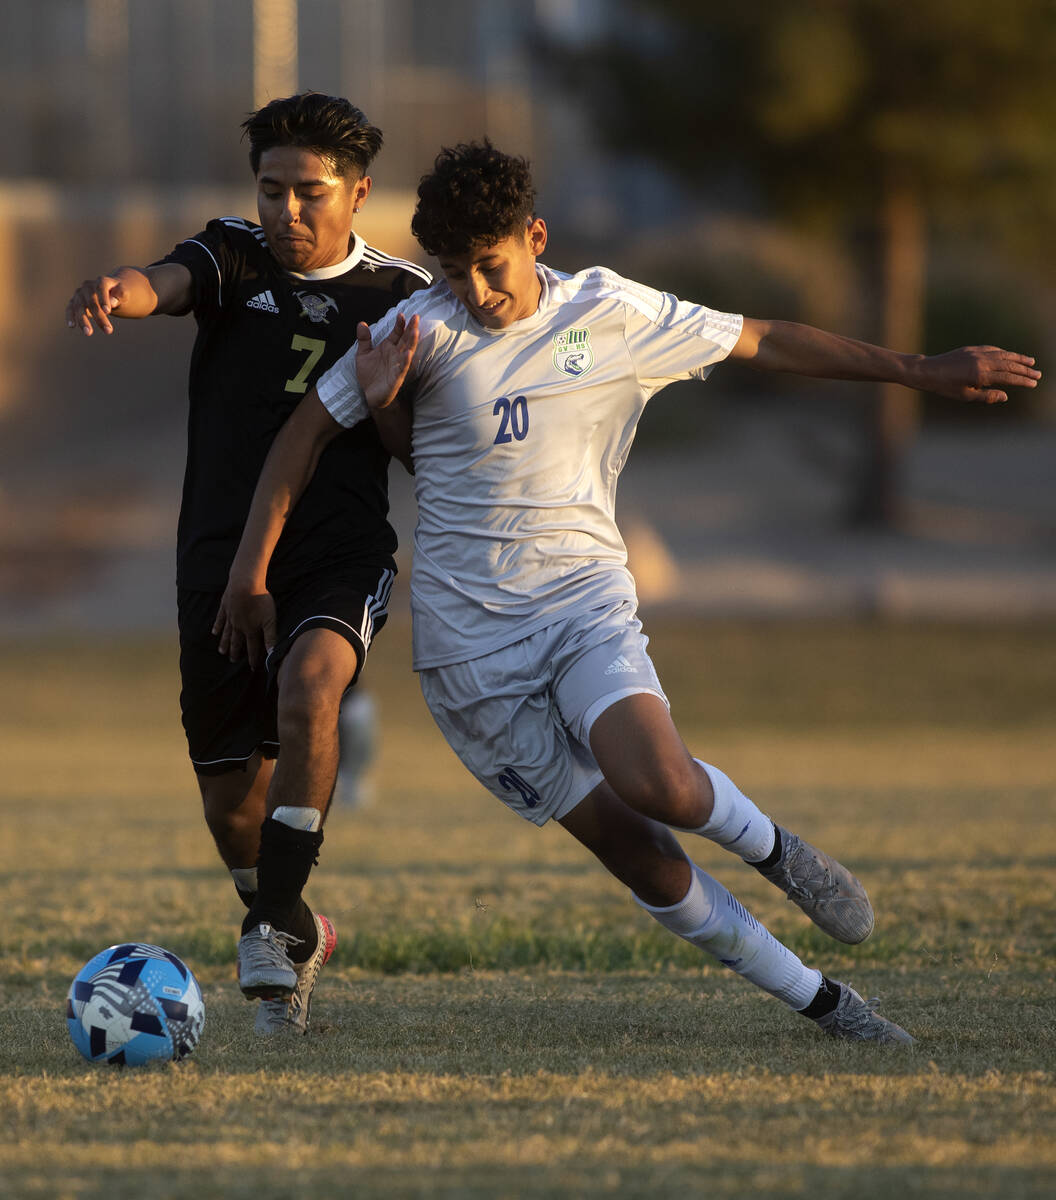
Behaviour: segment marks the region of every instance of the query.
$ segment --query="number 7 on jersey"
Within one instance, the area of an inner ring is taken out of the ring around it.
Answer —
[[[308,351],[307,355],[298,372],[285,382],[285,391],[301,394],[306,393],[308,386],[308,378],[321,357],[325,349],[325,340],[312,338],[299,334],[295,334],[292,339],[291,346],[292,350],[301,352]]]

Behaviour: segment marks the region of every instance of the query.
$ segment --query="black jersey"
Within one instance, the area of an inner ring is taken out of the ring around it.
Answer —
[[[226,217],[211,221],[203,232],[179,244],[162,262],[180,263],[190,271],[193,281],[192,310],[199,327],[190,365],[188,449],[177,545],[177,582],[182,587],[201,590],[224,589],[263,462],[278,430],[311,386],[353,344],[358,321],[374,322],[395,304],[431,281],[425,269],[377,251],[355,235],[347,261],[307,277],[288,274],[270,253],[260,226],[240,218]],[[371,421],[365,421],[335,438],[322,453],[315,475],[288,520],[269,568],[269,588],[279,592],[304,574],[343,560],[383,561],[395,551],[396,537],[388,522],[387,473],[389,460]]]

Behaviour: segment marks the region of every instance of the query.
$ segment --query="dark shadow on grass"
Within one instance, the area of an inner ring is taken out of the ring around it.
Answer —
[[[542,1166],[529,1163],[456,1166],[257,1167],[217,1165],[207,1171],[173,1167],[164,1171],[164,1194],[167,1200],[192,1200],[221,1195],[230,1200],[287,1200],[291,1196],[355,1195],[360,1200],[382,1197],[428,1198],[432,1200],[493,1200],[497,1197],[516,1197],[520,1200],[564,1200],[568,1197],[654,1198],[681,1194],[722,1200],[764,1196],[778,1200],[806,1195],[826,1196],[830,1200],[888,1200],[892,1197],[944,1198],[982,1196],[1014,1200],[1047,1200],[1052,1195],[1053,1173],[1039,1169],[989,1166],[825,1167],[807,1161],[737,1166],[705,1160],[624,1166],[616,1159],[607,1163],[555,1161]],[[157,1193],[158,1170],[144,1167],[92,1168],[89,1188],[85,1187],[85,1170],[44,1166],[19,1194],[33,1200],[63,1195],[124,1197]]]

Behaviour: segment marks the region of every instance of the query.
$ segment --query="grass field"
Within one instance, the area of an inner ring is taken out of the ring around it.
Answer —
[[[406,629],[394,627],[379,641],[368,672],[384,723],[374,807],[333,814],[308,898],[336,919],[342,942],[318,989],[310,1038],[259,1043],[233,979],[233,946],[241,909],[203,828],[179,730],[173,646],[167,641],[0,645],[0,958],[0,1194],[13,1197],[612,1196],[1038,1197],[1056,1195],[1056,802],[1056,628],[654,624],[652,648],[688,744],[726,769],[764,808],[848,862],[869,886],[879,918],[873,938],[857,949],[830,943],[760,877],[708,843],[688,838],[690,851],[807,960],[873,996],[919,1039],[909,1052],[833,1043],[780,1006],[663,932],[559,828],[530,828],[480,791],[433,731],[408,668]],[[68,1040],[62,1008],[70,977],[94,951],[125,938],[160,942],[188,959],[205,988],[208,1021],[199,1051],[186,1063],[124,1072],[86,1065]]]

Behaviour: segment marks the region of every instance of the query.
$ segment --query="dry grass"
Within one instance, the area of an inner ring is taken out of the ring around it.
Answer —
[[[869,884],[879,915],[877,933],[860,949],[830,944],[757,876],[699,839],[688,846],[807,959],[874,995],[920,1039],[908,1054],[835,1044],[653,926],[564,833],[522,824],[475,788],[433,731],[407,669],[404,630],[387,632],[370,667],[385,729],[373,809],[333,815],[310,897],[337,920],[343,943],[318,990],[313,1037],[293,1043],[257,1043],[230,974],[238,907],[203,829],[178,730],[173,649],[166,643],[0,647],[0,897],[5,918],[0,934],[0,1191],[10,1196],[670,1196],[1049,1196],[1056,1188],[1052,967],[1056,954],[1056,693],[1056,630],[672,625],[654,629],[653,648],[688,742],[727,770],[778,817],[848,859]],[[131,937],[160,941],[188,958],[205,986],[208,1016],[202,1047],[189,1063],[122,1073],[88,1067],[69,1045],[61,1010],[70,976],[95,949]]]

